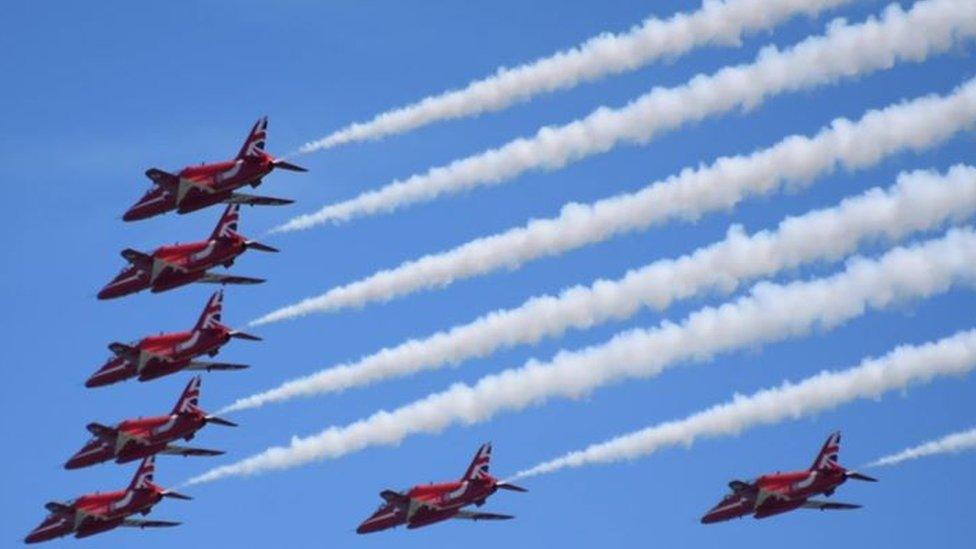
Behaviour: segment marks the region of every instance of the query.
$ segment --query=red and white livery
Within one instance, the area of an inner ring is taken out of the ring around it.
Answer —
[[[223,292],[219,290],[212,295],[201,313],[195,326],[190,330],[149,336],[129,344],[115,342],[109,345],[109,350],[115,355],[84,383],[88,387],[104,386],[132,378],[146,381],[184,370],[236,370],[248,368],[244,365],[198,360],[203,355],[216,356],[221,347],[233,339],[260,341],[259,337],[227,327],[221,323]]]
[[[72,534],[79,539],[119,527],[132,527],[141,528],[178,526],[178,522],[136,519],[131,517],[136,514],[148,514],[154,505],[158,503],[164,498],[171,498],[189,500],[190,497],[171,490],[164,489],[153,483],[154,469],[154,459],[151,455],[143,460],[128,487],[124,490],[87,494],[68,502],[49,502],[44,506],[50,513],[38,526],[27,535],[24,541],[28,543],[37,543]]]
[[[153,168],[146,171],[146,175],[153,183],[152,188],[122,216],[125,221],[141,220],[175,210],[181,214],[193,211],[218,203],[258,205],[284,205],[294,202],[290,200],[237,193],[236,190],[248,185],[255,187],[261,184],[262,178],[277,168],[305,173],[306,169],[269,155],[265,150],[267,131],[267,117],[263,117],[256,122],[237,156],[232,160],[186,167],[174,174]]]
[[[489,474],[491,444],[484,444],[477,452],[463,477],[458,481],[420,485],[403,492],[385,490],[379,495],[385,501],[372,515],[359,525],[356,533],[365,534],[402,525],[412,529],[449,519],[484,520],[505,520],[515,518],[510,515],[469,511],[462,508],[471,505],[480,506],[499,489],[526,492],[524,488],[508,483],[499,481]]]
[[[239,208],[238,204],[231,204],[226,209],[209,238],[205,240],[187,243],[162,246],[149,254],[130,249],[122,250],[121,255],[129,264],[97,294],[99,299],[110,299],[138,292],[147,289],[155,293],[164,291],[195,282],[226,284],[255,284],[265,282],[261,279],[213,273],[207,271],[218,266],[230,267],[238,256],[251,249],[267,252],[279,252],[274,248],[247,238],[238,233]]]
[[[77,469],[112,460],[118,463],[124,463],[158,454],[189,456],[211,456],[222,455],[222,451],[177,446],[171,443],[181,439],[188,441],[194,438],[195,434],[209,423],[232,427],[237,425],[228,420],[208,414],[199,407],[199,399],[201,380],[199,375],[190,380],[171,412],[166,415],[125,420],[112,427],[97,423],[91,423],[86,426],[93,437],[65,463],[65,469]]]
[[[824,510],[844,510],[860,508],[860,505],[813,499],[817,495],[831,496],[838,487],[849,479],[876,482],[875,478],[843,468],[838,462],[841,434],[836,432],[830,435],[811,467],[807,470],[763,475],[750,482],[735,480],[728,483],[732,492],[726,496],[700,519],[702,523],[713,523],[749,515],[759,519],[801,508]]]

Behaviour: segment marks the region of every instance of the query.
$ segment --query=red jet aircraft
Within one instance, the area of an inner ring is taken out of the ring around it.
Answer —
[[[515,517],[500,514],[466,511],[461,508],[472,504],[480,506],[499,489],[526,492],[524,488],[497,480],[488,473],[491,454],[491,444],[484,444],[478,451],[461,480],[452,482],[416,486],[404,492],[385,490],[379,494],[386,501],[357,528],[357,533],[364,534],[395,527],[404,524],[410,529],[416,528],[449,519],[486,520],[507,520]]]
[[[231,203],[226,209],[210,237],[206,240],[182,244],[176,244],[159,247],[150,255],[131,249],[122,250],[121,254],[130,264],[97,294],[99,299],[110,299],[149,289],[154,293],[164,291],[194,282],[226,284],[257,284],[265,281],[260,279],[212,273],[207,270],[220,265],[230,267],[236,258],[247,250],[252,249],[268,252],[277,252],[277,249],[247,238],[237,233],[240,206]]]
[[[860,505],[809,499],[820,494],[830,497],[837,487],[849,479],[876,482],[875,478],[846,469],[837,463],[841,434],[837,431],[829,436],[813,464],[808,470],[764,475],[751,482],[736,480],[729,482],[732,493],[726,496],[701,519],[702,523],[714,523],[751,514],[758,519],[801,508],[825,510],[843,510],[860,508]]]
[[[278,205],[291,204],[291,200],[242,194],[234,191],[247,185],[255,187],[261,184],[262,178],[277,168],[304,173],[306,169],[273,157],[264,151],[267,128],[267,117],[263,117],[256,122],[235,160],[184,168],[175,175],[155,168],[146,171],[146,175],[153,183],[152,188],[122,216],[125,221],[141,220],[174,210],[181,214],[193,211],[218,203],[260,205]]]
[[[191,440],[199,430],[209,423],[232,427],[237,425],[222,418],[208,414],[198,406],[201,378],[196,375],[188,384],[170,414],[161,416],[125,420],[112,427],[96,423],[87,424],[87,429],[94,436],[64,464],[66,469],[76,469],[115,459],[115,463],[124,463],[158,454],[190,456],[209,456],[222,455],[222,451],[183,447],[169,444],[179,439]]]
[[[25,539],[25,543],[35,543],[45,541],[73,533],[78,538],[86,537],[122,526],[142,528],[178,526],[179,522],[134,519],[129,517],[137,513],[148,514],[154,505],[166,497],[187,500],[192,498],[171,490],[164,489],[153,483],[154,459],[151,455],[143,460],[128,487],[124,490],[110,492],[87,494],[68,502],[50,502],[45,505],[50,514]]]
[[[143,382],[183,370],[235,370],[248,368],[244,365],[194,360],[203,355],[216,356],[220,348],[233,338],[255,341],[260,341],[259,337],[229,328],[221,323],[223,292],[219,290],[212,295],[192,330],[150,336],[130,344],[115,342],[109,345],[109,349],[116,355],[86,381],[85,385],[90,388],[107,385],[135,377]]]

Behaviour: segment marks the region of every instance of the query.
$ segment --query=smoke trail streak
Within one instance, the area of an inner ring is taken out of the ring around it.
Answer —
[[[663,57],[676,57],[698,47],[708,45],[739,45],[744,34],[771,28],[797,15],[815,16],[822,12],[850,2],[852,0],[727,0],[723,2],[707,1],[695,12],[675,14],[666,20],[650,18],[627,32],[616,34],[605,33],[591,38],[577,47],[512,68],[501,68],[493,75],[470,83],[466,87],[427,97],[416,103],[379,114],[367,122],[351,124],[321,139],[305,144],[298,152],[307,153],[357,141],[373,140],[409,131],[439,121],[459,118],[502,109],[540,94],[554,92],[607,76],[637,69]]]
[[[850,170],[868,168],[892,155],[907,150],[919,151],[935,146],[976,124],[976,79],[971,79],[947,96],[928,96],[869,112],[855,122],[840,118],[812,137],[792,135],[773,146],[747,155],[720,158],[710,165],[686,170],[634,193],[622,194],[589,204],[568,203],[556,218],[531,220],[527,225],[471,241],[446,252],[428,255],[271,312],[251,322],[251,326],[390,299],[423,289],[442,287],[458,280],[505,268],[514,269],[528,261],[557,254],[676,218],[694,219],[709,211],[731,208],[748,196],[769,194],[788,184],[793,188],[810,185],[816,177],[841,167]]]
[[[897,184],[886,191],[875,187],[858,196],[845,199],[838,206],[784,219],[775,230],[746,235],[740,226],[731,227],[726,238],[677,259],[663,259],[629,272],[619,280],[599,280],[588,286],[579,285],[562,291],[558,296],[537,296],[513,309],[496,311],[460,326],[376,352],[351,363],[343,364],[285,383],[277,387],[236,401],[220,413],[252,408],[301,396],[332,392],[488,355],[496,350],[558,336],[571,328],[584,329],[600,323],[628,318],[644,306],[662,310],[675,301],[710,291],[732,292],[745,281],[816,260],[836,260],[856,250],[861,241],[883,238],[893,242],[915,231],[937,228],[948,220],[959,221],[976,212],[976,168],[955,165],[944,176],[932,171],[918,171],[899,175]]]
[[[976,330],[968,330],[938,341],[918,346],[900,346],[881,358],[864,360],[858,367],[840,371],[825,371],[794,384],[785,381],[781,386],[759,391],[749,396],[735,395],[732,400],[712,407],[683,419],[659,424],[572,452],[517,473],[513,479],[551,473],[565,468],[610,463],[641,458],[664,448],[680,445],[689,446],[699,438],[738,435],[745,430],[760,425],[768,425],[813,414],[864,398],[876,399],[886,392],[929,381],[934,377],[969,373],[976,365]],[[968,433],[970,446],[976,446],[976,430]]]
[[[931,55],[946,51],[976,35],[976,4],[970,0],[919,0],[907,13],[896,4],[888,6],[880,19],[872,18],[861,24],[849,25],[841,19],[831,23],[825,35],[808,38],[784,52],[770,46],[762,49],[754,63],[725,68],[710,76],[700,75],[675,88],[656,88],[620,109],[599,108],[584,118],[559,127],[543,127],[534,137],[517,139],[505,145],[393,183],[344,202],[327,206],[314,213],[296,217],[274,230],[279,232],[306,229],[322,223],[347,221],[355,217],[390,211],[407,204],[430,200],[444,193],[456,192],[477,186],[498,184],[531,169],[542,168],[552,170],[591,155],[606,152],[622,141],[644,143],[660,132],[738,107],[754,108],[770,96],[808,88],[889,68],[900,61],[921,62]]]
[[[969,430],[948,435],[937,440],[931,441],[915,447],[909,448],[895,454],[889,455],[870,463],[866,467],[890,466],[904,462],[934,455],[948,453],[956,453],[976,448],[976,427]]]
[[[573,351],[562,351],[547,363],[531,360],[522,367],[486,376],[473,385],[459,384],[389,412],[384,410],[346,426],[333,426],[306,438],[293,437],[289,445],[270,448],[232,464],[220,466],[190,480],[195,484],[226,477],[294,467],[308,462],[342,456],[375,445],[393,445],[416,433],[436,433],[454,424],[471,424],[488,420],[500,412],[520,410],[555,397],[578,398],[602,386],[630,378],[649,378],[685,360],[707,360],[717,354],[803,335],[816,328],[828,330],[865,313],[868,308],[881,308],[910,299],[926,298],[946,291],[956,282],[976,283],[976,232],[969,228],[951,231],[943,237],[913,246],[894,248],[876,260],[857,258],[848,261],[846,270],[829,277],[787,284],[758,283],[749,294],[722,306],[701,308],[679,324],[666,321],[656,328],[625,331],[604,344]]]

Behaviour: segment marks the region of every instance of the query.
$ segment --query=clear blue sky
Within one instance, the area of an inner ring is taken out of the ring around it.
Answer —
[[[181,7],[123,2],[10,3],[4,7],[0,141],[4,196],[0,208],[3,231],[2,428],[0,546],[14,546],[44,516],[43,502],[126,485],[134,467],[109,464],[68,473],[60,464],[86,440],[85,423],[168,412],[188,375],[87,391],[81,383],[107,358],[107,343],[190,326],[212,288],[200,286],[100,303],[93,295],[123,265],[117,251],[199,238],[211,231],[217,209],[124,225],[118,217],[148,186],[142,172],[153,165],[165,169],[233,156],[254,118],[270,115],[269,150],[282,154],[348,123],[579,42],[601,31],[626,29],[652,13],[666,15],[689,7],[690,2],[586,2],[498,0],[475,7],[467,1],[199,2]],[[929,300],[866,316],[833,332],[781,343],[599,390],[583,401],[560,401],[487,422],[282,472],[195,486],[193,502],[165,501],[151,516],[186,523],[168,531],[118,531],[79,542],[68,537],[50,546],[240,547],[444,547],[511,547],[535,543],[570,546],[703,547],[784,543],[800,549],[828,544],[915,547],[938,540],[959,548],[976,533],[971,498],[976,482],[974,454],[933,458],[882,471],[878,485],[849,484],[834,497],[867,505],[862,511],[830,515],[802,511],[767,521],[746,520],[703,528],[697,518],[723,494],[728,479],[807,465],[829,430],[845,430],[841,460],[851,465],[972,424],[976,378],[950,379],[810,418],[667,451],[632,463],[567,471],[529,481],[530,494],[498,493],[484,509],[518,515],[517,521],[495,524],[455,523],[357,538],[352,530],[377,505],[379,490],[459,476],[480,441],[495,442],[495,472],[502,476],[577,447],[659,421],[680,417],[725,399],[830,367],[845,367],[904,342],[919,343],[971,327],[976,298],[966,289]],[[905,65],[858,80],[773,99],[754,112],[719,117],[663,136],[644,147],[625,146],[553,173],[528,173],[509,185],[446,198],[389,215],[268,239],[282,254],[244,256],[233,272],[270,278],[268,284],[227,290],[225,321],[236,326],[287,303],[415,257],[556,212],[567,200],[588,201],[631,189],[718,155],[747,152],[791,133],[810,133],[830,120],[929,92],[946,92],[976,73],[971,46],[917,65]],[[249,371],[205,375],[201,404],[210,410],[289,378],[473,318],[488,310],[679,254],[720,238],[733,221],[755,230],[876,185],[888,186],[900,170],[973,161],[973,135],[965,135],[930,153],[898,156],[869,171],[825,177],[809,191],[748,202],[733,211],[626,236],[599,245],[363,310],[316,316],[261,328],[264,343],[233,342],[220,359],[254,364]],[[823,29],[824,20],[796,20],[733,49],[705,48],[681,58],[474,119],[443,123],[381,142],[349,146],[300,158],[310,174],[274,173],[260,191],[298,200],[294,207],[243,209],[241,231],[254,237],[294,215],[535,131],[540,125],[570,121],[601,105],[619,106],[654,85],[673,85],[731,63],[747,61],[765,43],[787,45]],[[164,486],[278,443],[413,400],[450,384],[605,339],[623,328],[655,324],[662,315],[648,312],[628,320],[434,372],[333,396],[297,401],[239,414],[240,429],[206,428],[193,444],[228,450],[225,458],[159,458],[157,480]],[[866,0],[843,10],[855,22],[882,5]],[[713,298],[679,304],[665,314],[675,320]],[[784,276],[809,278],[836,268],[820,266]]]

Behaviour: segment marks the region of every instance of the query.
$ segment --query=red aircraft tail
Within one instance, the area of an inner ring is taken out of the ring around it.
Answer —
[[[239,217],[239,204],[230,204],[225,210],[211,235],[211,239],[226,238],[237,233]]]
[[[237,156],[238,159],[253,158],[262,158],[265,154],[265,148],[267,128],[267,116],[261,118],[255,123],[253,127]]]
[[[491,443],[485,443],[479,449],[472,460],[462,479],[464,481],[479,479],[490,478],[489,469],[491,454]]]
[[[145,489],[149,489],[153,487],[153,482],[155,466],[154,463],[155,456],[152,455],[145,458],[140,464],[128,487],[129,491]]]
[[[218,328],[222,326],[221,321],[223,294],[223,290],[217,290],[210,298],[201,313],[194,327],[194,331],[197,332],[202,330]]]
[[[817,471],[842,469],[838,461],[838,455],[840,447],[841,433],[837,430],[828,437],[818,455],[809,470]]]
[[[172,414],[190,413],[199,410],[199,400],[201,381],[201,376],[195,376],[190,380],[173,409]]]

